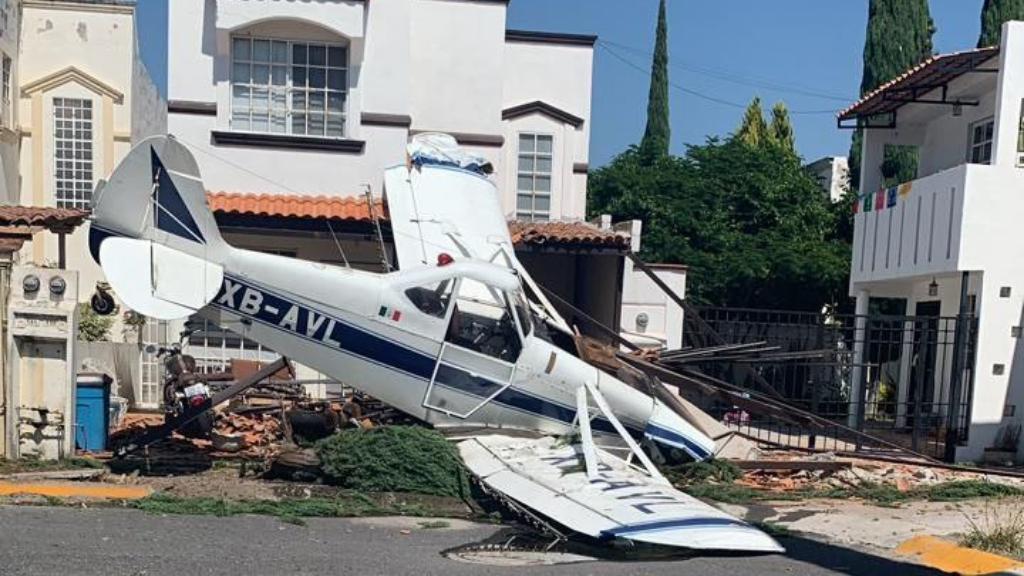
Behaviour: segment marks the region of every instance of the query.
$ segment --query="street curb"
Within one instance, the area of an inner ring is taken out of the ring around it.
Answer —
[[[899,544],[895,549],[897,553],[914,557],[918,563],[946,572],[970,576],[1006,572],[1024,567],[1024,563],[1011,558],[960,546],[955,543],[931,536],[924,535],[911,538]]]
[[[149,487],[131,486],[113,486],[108,484],[79,482],[69,483],[22,483],[0,482],[0,496],[29,495],[64,498],[90,498],[120,500],[134,500],[143,498],[150,495],[152,491]]]

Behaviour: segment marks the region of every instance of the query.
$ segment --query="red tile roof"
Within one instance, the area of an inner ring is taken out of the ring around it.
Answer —
[[[368,202],[365,197],[351,196],[301,195],[270,194],[266,193],[254,194],[221,191],[213,192],[207,191],[207,198],[212,211],[223,214],[250,216],[312,218],[369,222],[371,218]],[[378,216],[384,216],[384,207],[382,201],[376,200],[375,205]]]
[[[68,208],[19,206],[13,205],[0,206],[0,226],[11,227],[38,227],[50,229],[58,228],[71,229],[81,225],[89,215],[88,211]]]
[[[514,245],[528,245],[539,246],[543,245],[563,247],[628,249],[631,240],[627,234],[602,229],[589,223],[576,221],[567,222],[561,221],[543,221],[539,222],[509,221],[509,229]]]
[[[364,197],[344,196],[261,194],[249,194],[233,192],[206,192],[210,207],[215,213],[257,217],[309,218],[343,220],[370,223],[371,217],[367,201]],[[514,244],[518,245],[584,249],[607,249],[628,250],[630,243],[629,235],[601,229],[585,222],[539,222],[509,221],[509,230]],[[383,220],[387,220],[386,204],[379,200],[375,202],[378,216]]]
[[[1001,49],[997,46],[933,56],[865,95],[857,102],[838,114],[839,120],[845,120],[882,114],[893,111],[908,102],[890,96],[895,93],[924,89],[930,90],[948,83],[963,74],[971,71],[981,64],[999,55]]]

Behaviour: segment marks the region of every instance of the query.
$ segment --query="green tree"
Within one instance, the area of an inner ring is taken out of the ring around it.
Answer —
[[[984,47],[998,45],[1001,39],[1001,27],[1005,22],[1013,20],[1024,20],[1024,0],[985,0],[982,10],[981,19],[981,31],[977,47]]]
[[[818,311],[822,305],[843,297],[847,287],[849,243],[836,239],[837,219],[814,178],[803,167],[799,156],[775,146],[751,146],[737,135],[727,140],[710,139],[705,145],[689,147],[684,157],[668,156],[654,166],[645,165],[637,149],[632,148],[591,174],[589,193],[592,214],[609,213],[616,220],[640,219],[644,221],[643,259],[653,262],[683,263],[689,266],[688,299],[707,304]]]
[[[735,135],[738,140],[750,146],[760,146],[768,141],[769,135],[768,127],[763,116],[762,103],[759,97],[754,97],[745,110],[740,126]]]
[[[866,94],[932,55],[933,49],[932,38],[936,28],[930,14],[927,0],[870,0],[869,11],[863,59],[863,73],[861,85],[861,95]],[[916,151],[894,148],[886,151],[886,162],[896,168],[895,173],[912,179],[916,173]],[[861,156],[862,130],[857,130],[854,134],[850,154],[851,186],[855,189],[859,188]]]
[[[644,135],[640,145],[641,155],[648,164],[668,154],[670,145],[670,119],[667,34],[666,0],[661,0],[659,9],[647,112],[648,117]]]
[[[772,141],[778,146],[782,148],[785,153],[796,154],[794,131],[785,102],[780,101],[775,103],[772,110],[772,118],[769,130]]]

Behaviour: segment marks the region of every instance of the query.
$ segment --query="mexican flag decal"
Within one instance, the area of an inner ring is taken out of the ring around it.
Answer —
[[[381,306],[377,315],[382,318],[389,319],[392,321],[397,322],[401,319],[401,311],[397,310],[390,309],[385,306]]]

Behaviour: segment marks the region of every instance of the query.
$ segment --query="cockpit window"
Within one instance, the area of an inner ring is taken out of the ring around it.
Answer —
[[[454,279],[447,279],[436,283],[424,286],[407,289],[404,294],[421,312],[439,318],[445,318],[451,298],[454,284]]]
[[[450,343],[511,363],[517,360],[522,349],[522,344],[511,309],[504,294],[497,290],[474,280],[464,278],[461,282],[446,339]]]
[[[516,310],[516,314],[519,320],[521,327],[523,336],[529,336],[532,330],[532,316],[527,301],[521,292],[516,294],[510,294],[509,298]]]

